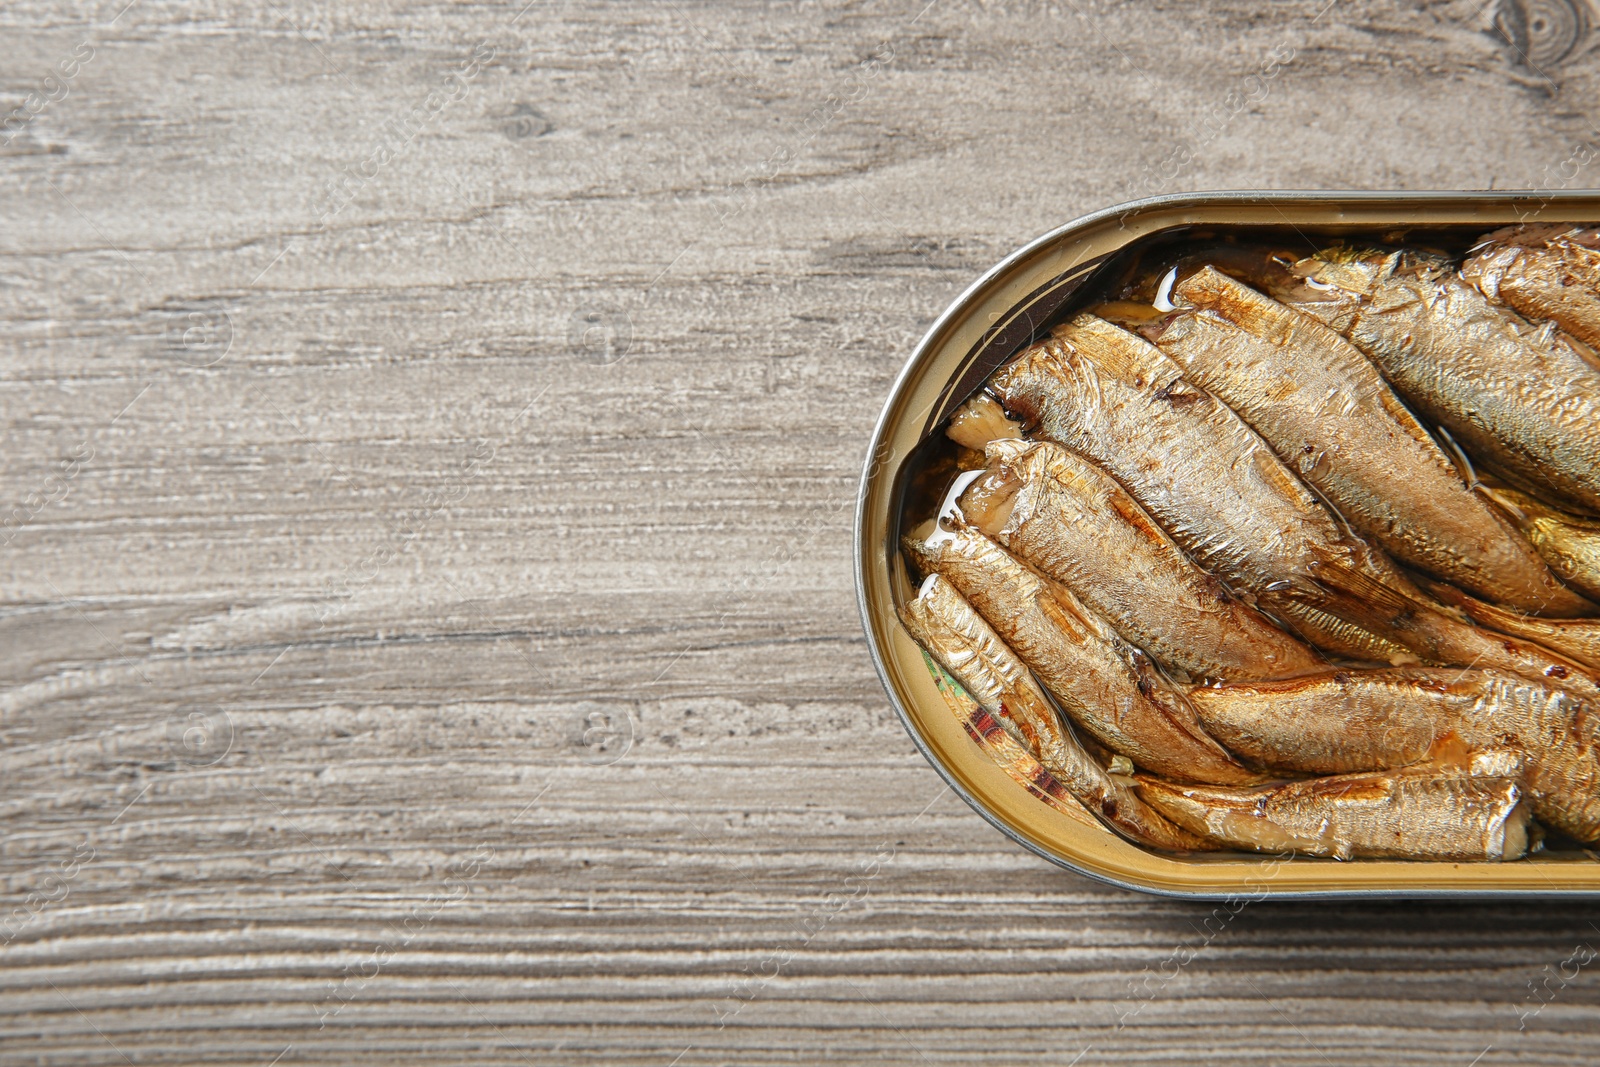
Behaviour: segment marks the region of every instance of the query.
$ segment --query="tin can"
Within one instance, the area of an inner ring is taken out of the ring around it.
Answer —
[[[1098,271],[1140,247],[1193,234],[1295,233],[1314,245],[1331,240],[1454,241],[1522,222],[1600,223],[1600,193],[1582,192],[1425,193],[1303,192],[1194,194],[1141,200],[1088,215],[1052,231],[1009,256],[976,281],[933,323],[897,379],[873,434],[858,499],[854,533],[857,594],[869,648],[886,691],[916,745],[949,785],[1002,833],[1053,863],[1122,887],[1168,896],[1206,899],[1472,898],[1600,895],[1600,861],[1588,851],[1547,851],[1507,863],[1356,860],[1218,853],[1179,855],[1149,850],[1117,836],[1072,799],[1044,790],[1026,773],[1027,758],[992,721],[940,673],[898,621],[895,609],[916,593],[897,547],[907,478],[919,449],[992,373],[1073,310],[1094,291]]]

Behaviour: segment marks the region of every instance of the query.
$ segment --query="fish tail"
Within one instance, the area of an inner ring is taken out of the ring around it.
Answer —
[[[1481,601],[1451,586],[1427,580],[1426,589],[1436,598],[1465,612],[1467,616],[1479,624],[1512,636],[1539,643],[1588,667],[1600,670],[1600,620],[1545,620],[1524,615]]]
[[[1331,653],[1348,658],[1386,662],[1392,665],[1414,664],[1420,661],[1414,650],[1387,634],[1392,615],[1377,609],[1359,597],[1319,582],[1305,583],[1295,582],[1267,594],[1269,607],[1276,601],[1275,614],[1283,618],[1301,637]]]
[[[1452,616],[1444,606],[1412,599],[1357,571],[1335,564],[1319,568],[1318,583],[1337,598],[1341,607],[1336,612],[1406,646],[1426,661],[1437,664],[1502,670],[1592,696],[1600,681],[1582,664],[1541,644],[1525,639],[1513,640]]]

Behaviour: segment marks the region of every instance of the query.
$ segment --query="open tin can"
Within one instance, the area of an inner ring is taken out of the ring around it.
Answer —
[[[1306,253],[1334,240],[1430,240],[1456,245],[1509,224],[1531,222],[1600,223],[1600,193],[1371,193],[1281,192],[1200,194],[1154,198],[1108,209],[1066,224],[1012,254],[973,284],[934,323],[897,379],[875,429],[859,494],[855,526],[856,587],[869,647],[888,694],[917,746],[951,787],[1006,836],[1056,864],[1119,886],[1164,895],[1205,899],[1274,899],[1600,895],[1600,857],[1588,850],[1546,850],[1514,862],[1488,863],[1332,859],[1235,853],[1170,854],[1144,848],[1118,836],[1062,791],[1006,733],[928,658],[899,622],[896,610],[917,592],[898,547],[910,473],[929,438],[942,432],[944,420],[999,368],[1089,300],[1103,275],[1146,247],[1195,235],[1266,235],[1303,242]]]

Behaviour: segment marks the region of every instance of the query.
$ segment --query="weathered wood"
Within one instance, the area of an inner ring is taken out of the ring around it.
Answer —
[[[0,389],[7,455],[0,472],[0,1062],[650,1063],[885,1062],[1580,1064],[1600,1055],[1591,908],[1576,906],[1252,906],[1237,915],[1120,892],[1059,872],[1009,844],[941,787],[890,713],[864,651],[850,586],[849,516],[865,439],[890,381],[921,330],[979,272],[1021,242],[1075,214],[1149,192],[1212,187],[1554,187],[1590,183],[1597,65],[1588,40],[1559,19],[1510,21],[1529,62],[1487,32],[1496,10],[1453,4],[825,3],[786,6],[667,3],[215,7],[19,4],[0,11],[0,115],[23,108],[0,152]]]

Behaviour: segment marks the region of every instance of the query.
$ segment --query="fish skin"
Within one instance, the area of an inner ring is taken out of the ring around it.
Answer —
[[[1402,641],[1425,663],[1500,670],[1571,690],[1576,696],[1589,697],[1600,695],[1600,675],[1569,657],[1538,642],[1494,632],[1464,621],[1465,616],[1448,615],[1443,607],[1425,599],[1407,597],[1361,573],[1328,567],[1318,577],[1323,592],[1316,602],[1339,617]],[[1298,589],[1290,589],[1288,596],[1302,595]]]
[[[997,439],[985,451],[992,470],[1019,483],[1005,526],[991,534],[1001,545],[1070,590],[1125,637],[1161,663],[1196,679],[1281,678],[1316,672],[1327,665],[1321,656],[1231,593],[1222,582],[1196,565],[1119,483],[1084,458],[1053,443]]]
[[[1181,309],[1148,334],[1190,380],[1233,409],[1272,446],[1279,456],[1355,527],[1399,561],[1455,583],[1485,599],[1525,611],[1571,616],[1595,607],[1557,581],[1544,560],[1495,507],[1472,490],[1456,467],[1383,379],[1376,367],[1339,332],[1207,266],[1180,282],[1173,291]]]
[[[1560,688],[1493,671],[1403,668],[1376,670],[1342,670],[1282,682],[1232,683],[1192,689],[1188,694],[1204,726],[1242,755],[1281,772],[1336,774],[1398,768],[1423,762],[1441,744],[1454,741],[1471,751],[1515,750],[1526,759],[1523,783],[1541,820],[1585,842],[1600,837],[1600,708]]]
[[[1600,598],[1600,523],[1562,512],[1529,495],[1510,488],[1484,486],[1484,492],[1503,508],[1553,570],[1562,580],[1591,598]]]
[[[935,574],[924,585],[917,597],[900,608],[901,619],[914,638],[1077,800],[1116,829],[1140,843],[1170,850],[1191,851],[1212,847],[1204,839],[1177,827],[1143,802],[1126,781],[1109,775],[1077,742],[1063,726],[1054,709],[1025,666],[949,583]]]
[[[1425,419],[1444,426],[1476,460],[1542,487],[1577,507],[1600,511],[1600,370],[1552,326],[1536,329],[1513,312],[1493,304],[1439,257],[1413,252],[1331,249],[1297,263],[1294,269],[1308,284],[1279,290],[1273,295],[1342,332],[1376,364],[1386,379]]]
[[[1600,229],[1562,224],[1530,224],[1503,228],[1487,235],[1471,253],[1461,269],[1461,276],[1493,302],[1506,304],[1529,319],[1554,321],[1560,328],[1592,348],[1600,348]]]
[[[1179,368],[1148,341],[1094,317],[1081,315],[998,373],[990,384],[1004,405],[1036,426],[1037,433],[1087,457],[1115,478],[1195,560],[1309,642],[1341,658],[1399,664],[1422,662],[1499,668],[1541,679],[1563,679],[1580,691],[1593,692],[1600,684],[1581,666],[1541,647],[1490,634],[1434,605],[1388,557],[1342,527],[1261,438],[1226,405],[1182,378]]]
[[[1177,824],[1238,849],[1305,854],[1343,859],[1364,857],[1470,861],[1515,860],[1527,852],[1529,809],[1518,786],[1512,780],[1450,773],[1348,774],[1246,789],[1209,786],[1182,786],[1142,777],[1137,779],[1139,795]]]
[[[1478,624],[1503,633],[1541,644],[1595,671],[1600,671],[1600,619],[1548,619],[1519,614],[1475,599],[1451,586],[1429,582],[1426,587],[1436,600],[1461,610]]]
[[[941,575],[971,604],[1059,701],[1074,723],[1108,747],[1147,769],[1172,778],[1235,784],[1260,780],[1199,727],[1193,709],[1147,658],[1067,590],[1034,572],[979,532],[958,521],[928,537],[906,536],[902,545],[920,572]]]
[[[1312,644],[1344,658],[1384,662],[1414,662],[1415,656],[1401,643],[1335,620],[1301,602],[1272,592],[1279,585],[1298,586],[1310,597],[1317,591],[1310,577],[1327,564],[1363,570],[1403,588],[1414,588],[1392,563],[1340,529],[1333,518],[1260,437],[1220,401],[1183,379],[1179,367],[1146,340],[1092,315],[1079,315],[992,378],[991,387],[1008,410],[1036,428],[1036,434],[1085,456],[1115,478],[1192,558],[1235,590],[1248,594]]]

